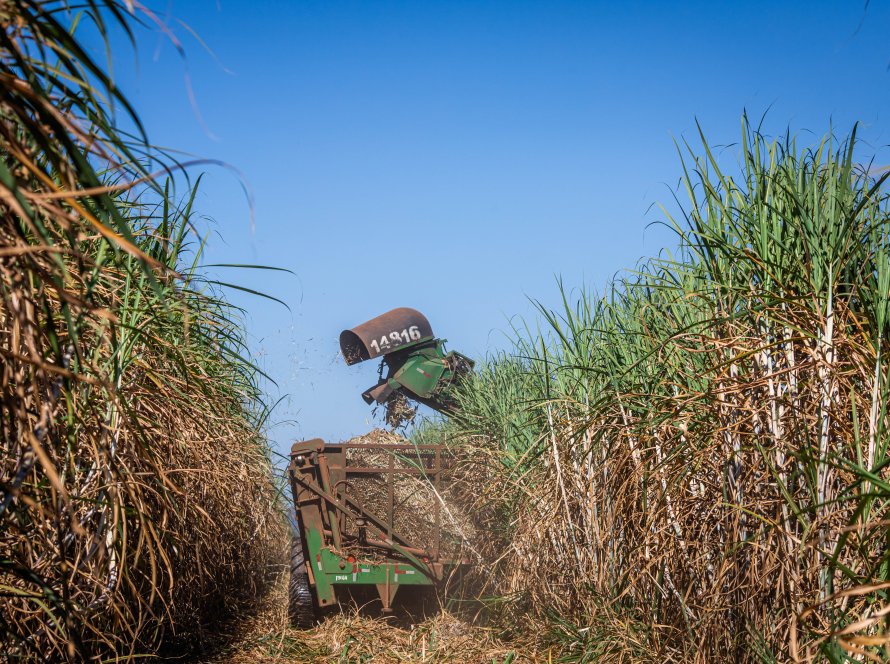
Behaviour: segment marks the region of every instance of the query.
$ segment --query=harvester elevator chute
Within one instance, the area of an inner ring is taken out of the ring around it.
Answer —
[[[397,308],[341,333],[340,338],[341,351],[347,364],[351,365],[375,358],[382,357],[378,383],[361,394],[367,404],[385,404],[397,394],[426,405],[440,412],[448,413],[454,410],[453,388],[456,382],[472,371],[473,362],[461,353],[445,351],[445,339],[436,338],[426,317],[417,310],[409,308]]]

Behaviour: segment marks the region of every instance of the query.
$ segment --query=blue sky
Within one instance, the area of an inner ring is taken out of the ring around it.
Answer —
[[[338,439],[369,430],[372,414],[358,395],[376,380],[376,365],[346,366],[338,356],[338,332],[396,306],[420,308],[452,348],[477,358],[504,346],[511,317],[530,315],[529,297],[554,305],[559,301],[555,278],[601,290],[615,273],[671,244],[671,237],[652,223],[665,218],[657,204],[671,204],[681,170],[674,139],[696,139],[696,117],[727,164],[734,164],[742,110],[759,119],[766,112],[765,131],[777,134],[790,127],[804,143],[833,127],[842,134],[861,121],[865,156],[876,152],[885,163],[890,107],[890,5],[881,2],[767,2],[308,2],[159,0],[156,10],[186,47],[186,61],[156,29],[139,32],[138,52],[116,39],[115,77],[137,107],[154,143],[233,165],[252,191],[255,224],[238,176],[226,168],[208,167],[198,199],[202,231],[209,234],[206,262],[259,263],[289,268],[297,275],[214,270],[218,276],[284,299],[291,309],[233,292],[232,299],[249,310],[247,325],[257,362],[278,382],[270,397],[284,396],[269,434],[281,452],[296,438]]]

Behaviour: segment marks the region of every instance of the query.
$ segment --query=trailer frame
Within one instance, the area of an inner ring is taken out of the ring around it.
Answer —
[[[296,517],[295,546],[303,564],[293,563],[291,587],[298,586],[297,601],[303,605],[291,608],[292,621],[306,623],[326,608],[339,605],[337,587],[375,586],[383,611],[390,612],[399,587],[438,586],[468,561],[443,557],[441,492],[451,470],[453,460],[444,444],[416,444],[328,443],[318,438],[295,443],[292,448],[288,470]],[[429,483],[436,497],[433,503],[433,537],[431,542],[417,542],[400,530],[396,518],[395,480],[399,475],[413,475]],[[373,513],[347,490],[352,479],[370,475],[385,478],[386,499],[384,512]],[[349,450],[387,452],[385,465],[351,463]],[[310,594],[313,602],[311,609],[305,605]],[[373,555],[354,555],[356,549]],[[295,594],[292,590],[290,599],[293,605]]]

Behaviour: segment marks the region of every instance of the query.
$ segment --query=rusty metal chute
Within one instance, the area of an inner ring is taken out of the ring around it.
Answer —
[[[415,309],[403,307],[394,309],[351,329],[345,330],[340,334],[340,348],[346,363],[351,365],[388,354],[406,346],[415,344],[420,341],[431,339],[434,337],[430,323],[424,315]]]

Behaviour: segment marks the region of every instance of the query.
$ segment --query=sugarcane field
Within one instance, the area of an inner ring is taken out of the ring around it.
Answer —
[[[0,0],[0,663],[323,664],[832,664],[890,662],[890,87],[890,2],[764,2],[457,1]]]

